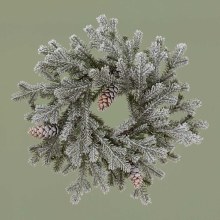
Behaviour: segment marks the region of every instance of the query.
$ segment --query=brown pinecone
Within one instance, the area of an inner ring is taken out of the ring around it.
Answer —
[[[38,125],[38,126],[30,128],[28,132],[30,134],[34,137],[45,139],[50,138],[58,134],[58,127],[55,125]]]
[[[135,188],[140,188],[140,187],[143,182],[143,178],[139,170],[139,168],[134,165],[131,165],[130,178]]]
[[[113,85],[110,85],[107,89],[103,91],[99,98],[98,103],[99,110],[103,110],[108,107],[110,106],[114,99],[118,91],[118,90],[117,86],[116,86],[112,84]]]

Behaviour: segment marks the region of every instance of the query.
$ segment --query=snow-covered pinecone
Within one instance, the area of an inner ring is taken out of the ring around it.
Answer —
[[[58,129],[57,125],[51,125],[47,124],[49,125],[39,125],[35,127],[30,128],[28,132],[30,134],[35,137],[45,139],[50,138],[58,134]]]
[[[107,89],[103,91],[99,98],[98,103],[99,110],[103,110],[108,107],[110,106],[114,99],[118,91],[118,87],[114,85],[110,85]]]
[[[139,168],[134,165],[131,165],[130,178],[135,188],[139,188],[143,182],[143,178],[140,172]]]

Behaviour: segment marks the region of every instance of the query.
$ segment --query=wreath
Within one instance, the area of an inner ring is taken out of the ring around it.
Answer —
[[[35,71],[48,81],[33,85],[23,81],[18,82],[19,91],[11,98],[16,101],[26,99],[32,110],[25,115],[25,119],[35,124],[28,133],[42,140],[41,142],[30,146],[31,157],[29,161],[33,166],[42,159],[44,166],[53,163],[54,171],[66,174],[72,171],[78,170],[78,178],[66,189],[71,195],[71,203],[77,204],[83,194],[91,191],[92,186],[99,186],[103,193],[107,193],[112,185],[121,190],[125,189],[125,182],[128,178],[134,186],[134,190],[131,196],[146,205],[151,201],[147,191],[148,186],[152,184],[154,176],[164,178],[164,172],[155,166],[158,162],[165,163],[170,160],[177,161],[181,157],[174,152],[175,142],[187,146],[193,144],[199,144],[202,140],[198,130],[208,128],[208,122],[201,120],[196,120],[194,116],[197,108],[201,106],[201,101],[197,99],[184,100],[184,92],[189,90],[189,85],[178,80],[176,76],[176,70],[188,63],[188,58],[184,56],[187,44],[179,43],[171,53],[164,44],[164,38],[158,35],[148,48],[139,53],[143,33],[137,29],[131,39],[125,36],[120,36],[117,30],[118,19],[113,18],[109,19],[104,15],[100,15],[97,19],[99,25],[96,29],[91,25],[87,25],[84,29],[89,39],[88,45],[75,35],[70,36],[70,49],[66,49],[54,40],[49,41],[47,45],[39,46],[38,53],[46,57],[35,66]],[[96,102],[100,111],[108,110],[118,96],[122,96],[126,98],[129,110],[129,118],[114,129],[106,125],[102,119],[90,110],[91,103]],[[102,58],[95,58],[92,52],[93,48],[104,53]],[[37,104],[37,98],[46,99],[46,104]],[[88,180],[89,174],[92,178],[92,182]]]

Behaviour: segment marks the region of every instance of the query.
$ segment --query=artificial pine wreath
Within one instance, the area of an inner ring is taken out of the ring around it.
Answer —
[[[189,84],[180,82],[176,77],[176,70],[188,63],[188,58],[184,56],[187,44],[181,43],[170,53],[164,43],[164,38],[158,36],[145,51],[138,52],[142,38],[142,32],[137,30],[131,40],[125,36],[121,37],[117,31],[117,19],[113,18],[108,20],[105,15],[100,15],[97,19],[99,26],[95,29],[91,24],[84,28],[90,40],[89,47],[75,35],[70,36],[70,49],[66,49],[54,40],[49,41],[47,46],[40,46],[38,53],[45,55],[44,60],[37,63],[35,71],[49,81],[32,85],[23,81],[19,82],[20,92],[13,95],[12,100],[18,100],[27,99],[32,111],[25,115],[25,119],[36,125],[28,131],[31,135],[42,139],[41,143],[30,146],[31,157],[29,161],[34,165],[41,159],[45,165],[54,164],[54,170],[66,174],[70,171],[78,170],[78,178],[66,189],[71,194],[71,203],[77,204],[83,194],[91,191],[91,185],[99,186],[104,194],[109,191],[110,186],[116,186],[122,191],[125,187],[125,180],[129,179],[134,187],[133,198],[139,198],[143,204],[147,205],[150,201],[146,188],[151,185],[154,176],[162,178],[165,173],[156,167],[157,162],[165,163],[169,160],[176,161],[181,157],[174,152],[176,142],[184,145],[199,144],[203,138],[199,135],[198,129],[204,129],[208,127],[208,122],[194,119],[196,109],[201,106],[201,102],[197,99],[184,100],[183,92],[189,91]],[[96,102],[99,110],[110,110],[110,106],[116,97],[122,95],[126,97],[130,113],[129,118],[120,125],[113,129],[106,125],[102,119],[90,111],[91,103]],[[91,53],[92,48],[104,52],[104,57],[100,59],[95,58]],[[38,97],[48,99],[48,103],[43,105],[35,104]],[[180,111],[184,113],[184,116],[174,120]],[[93,178],[93,184],[87,178],[88,174]],[[65,72],[68,76],[64,77]]]

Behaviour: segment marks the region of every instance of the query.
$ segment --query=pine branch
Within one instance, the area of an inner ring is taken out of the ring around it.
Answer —
[[[100,142],[102,147],[100,152],[108,162],[109,166],[108,164],[110,170],[115,170],[113,169],[119,168],[126,172],[129,172],[130,170],[130,166],[128,162],[126,161],[125,157],[126,153],[126,149],[117,147],[110,143],[110,141],[102,135],[101,135],[97,133],[95,135]]]
[[[163,179],[165,175],[165,173],[161,170],[156,168],[152,165],[147,163],[148,162],[142,162],[140,163],[142,168],[142,169],[145,174],[146,171],[147,175],[147,176],[151,176],[152,179],[152,176],[155,176],[161,179]]]
[[[87,179],[85,178],[87,167],[85,163],[82,163],[82,164],[79,170],[79,175],[76,181],[72,183],[69,187],[66,188],[66,191],[70,194],[71,192],[71,198],[70,200],[72,204],[78,204],[81,199],[81,197],[82,195],[91,191],[91,185]]]
[[[83,151],[85,152],[89,152],[88,146],[92,144],[92,130],[90,126],[89,116],[90,114],[89,108],[90,104],[89,96],[88,93],[86,93],[84,99],[84,106],[81,112],[82,121],[81,123],[80,134],[81,132],[80,139],[81,137],[80,142],[82,145]]]
[[[148,194],[147,193],[146,187],[140,187],[142,188],[135,189],[133,193],[132,195],[131,193],[131,197],[135,199],[138,199],[139,198],[142,204],[145,205],[149,205],[147,204],[151,203],[151,200]]]
[[[108,172],[102,168],[100,164],[96,163],[90,163],[90,168],[94,178],[94,186],[95,186],[99,185],[103,193],[106,194],[108,191],[109,193],[109,186],[107,180],[107,178]]]
[[[56,124],[58,120],[59,112],[59,108],[62,106],[59,103],[55,105],[45,106],[47,105],[37,105],[35,111],[34,115],[32,117],[32,122],[48,122],[48,121],[52,124]]]

